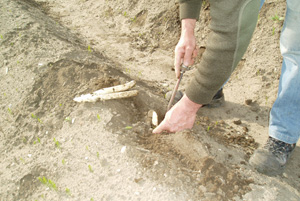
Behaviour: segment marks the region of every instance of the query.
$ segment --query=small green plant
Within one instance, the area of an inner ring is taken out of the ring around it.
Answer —
[[[59,141],[56,140],[56,138],[53,138],[54,142],[55,142],[55,146],[59,149],[60,149],[60,145]]]
[[[210,126],[207,127],[207,132],[209,132],[210,128]]]
[[[65,188],[67,189],[65,191],[67,195],[71,196],[71,193],[69,188]]]
[[[25,163],[25,161],[21,156],[20,160],[24,165]]]
[[[92,165],[88,165],[89,171],[92,172],[93,172],[93,170],[91,166]]]
[[[279,17],[276,13],[272,18],[273,21],[278,22],[285,20],[284,19],[284,17]]]
[[[130,19],[133,23],[136,21],[136,15],[135,17]]]
[[[66,161],[65,163],[65,159],[62,159],[62,164],[65,165]]]
[[[123,14],[125,18],[126,16],[127,18],[127,12],[125,10]]]
[[[23,143],[27,143],[27,140],[24,136],[23,141]]]
[[[98,159],[100,155],[98,151],[97,153],[97,157]]]
[[[57,191],[57,186],[56,185],[52,180],[48,179],[44,176],[42,177],[38,177],[38,180],[43,184],[56,191]]]
[[[128,68],[125,69],[126,73],[130,73],[132,71]]]
[[[101,118],[99,114],[97,114],[97,117],[98,121],[101,121]]]
[[[258,77],[261,73],[261,71],[259,70],[257,70],[256,74]]]
[[[87,152],[89,149],[89,147],[87,145],[86,148]]]
[[[40,143],[41,143],[41,141],[39,137],[38,136],[36,141],[35,140],[33,144],[36,144],[37,142]]]
[[[128,130],[132,129],[132,126],[126,126],[125,129]]]
[[[72,121],[70,117],[66,117],[65,120],[67,122],[71,123],[71,121]]]
[[[90,45],[89,44],[87,49],[89,50],[87,51],[91,53],[92,51]]]
[[[92,199],[91,197],[90,201],[94,201],[93,197]]]
[[[11,108],[8,107],[8,113],[12,115],[13,114]]]
[[[272,31],[272,35],[276,34],[275,33],[275,27],[273,27]]]
[[[0,34],[0,38],[3,39],[3,35]]]
[[[34,120],[35,119],[40,123],[42,123],[41,119],[36,116],[35,114],[31,114],[31,116]]]

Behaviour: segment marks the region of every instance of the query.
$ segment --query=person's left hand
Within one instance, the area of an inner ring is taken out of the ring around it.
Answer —
[[[193,127],[195,120],[197,111],[203,105],[192,102],[186,95],[184,95],[181,100],[174,105],[166,114],[165,118],[164,119],[153,131],[153,133],[160,133],[164,131],[172,132],[177,132],[186,129],[190,129]]]

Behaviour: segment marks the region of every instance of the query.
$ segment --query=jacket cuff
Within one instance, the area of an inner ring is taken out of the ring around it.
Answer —
[[[194,19],[199,20],[200,11],[202,3],[202,0],[191,0],[189,1],[179,1],[180,3],[180,19]]]

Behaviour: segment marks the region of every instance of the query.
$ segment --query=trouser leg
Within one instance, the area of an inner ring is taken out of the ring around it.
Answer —
[[[277,98],[270,113],[269,134],[272,137],[290,144],[296,143],[298,141],[300,134],[300,68],[300,0],[287,0],[287,8],[285,20],[281,34],[280,43],[280,47],[283,58],[282,68]]]

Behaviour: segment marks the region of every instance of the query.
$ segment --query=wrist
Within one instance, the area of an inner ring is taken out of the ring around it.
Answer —
[[[200,104],[198,104],[190,100],[186,95],[186,93],[182,98],[182,102],[184,105],[187,111],[197,113],[197,111],[203,106]]]
[[[196,19],[182,19],[181,24],[182,22],[181,34],[185,36],[194,36],[194,31],[196,24]]]

